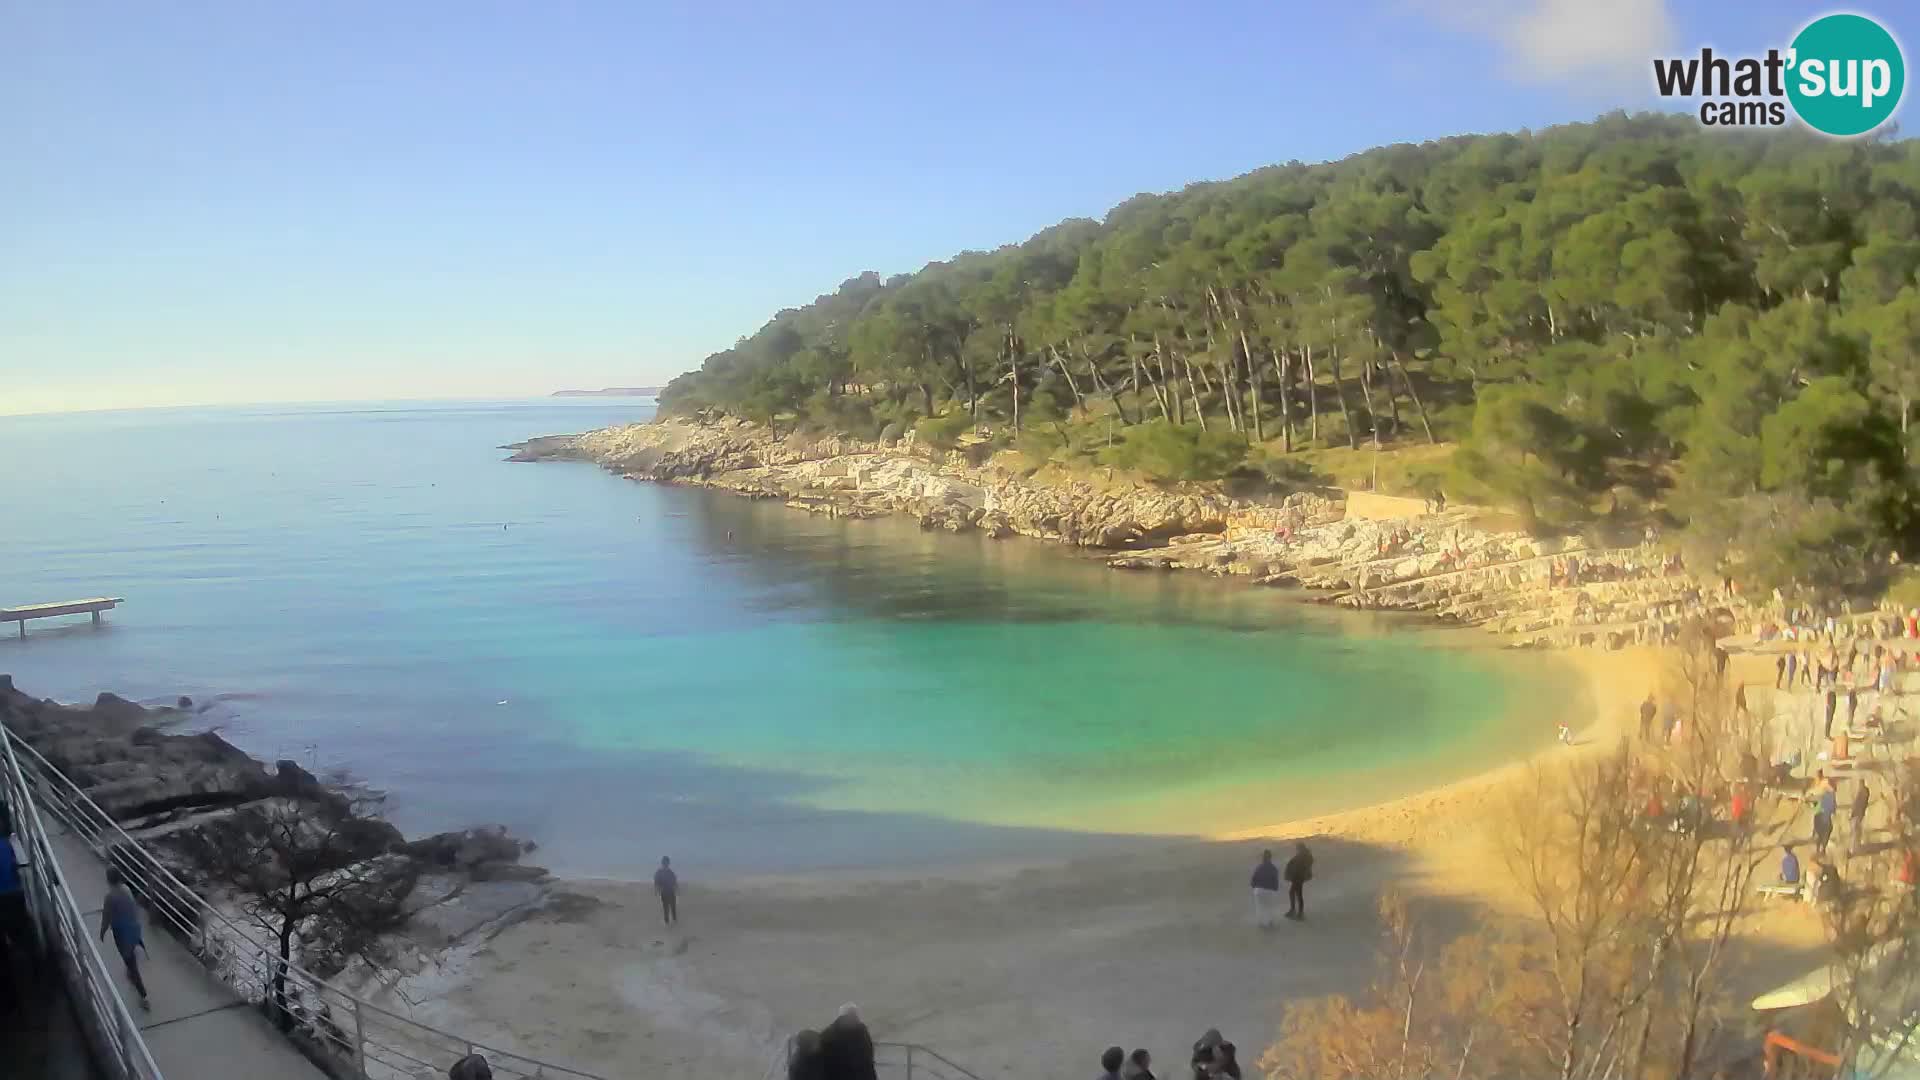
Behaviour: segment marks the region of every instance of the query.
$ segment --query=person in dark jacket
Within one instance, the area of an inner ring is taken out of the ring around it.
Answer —
[[[1850,806],[1850,818],[1849,841],[1850,849],[1857,852],[1866,829],[1866,820],[1870,799],[1868,785],[1864,780],[1856,781],[1856,790]]]
[[[1211,1074],[1216,1077],[1226,1077],[1232,1080],[1242,1080],[1242,1073],[1237,1061],[1237,1049],[1232,1042],[1222,1042],[1214,1051],[1214,1062]]]
[[[809,1029],[799,1032],[794,1038],[789,1058],[787,1074],[788,1080],[825,1080],[824,1062],[821,1056],[821,1034]]]
[[[677,923],[677,895],[678,885],[677,876],[671,867],[670,857],[663,856],[654,876],[654,887],[662,908],[663,922],[670,925]]]
[[[1151,1056],[1145,1048],[1137,1048],[1129,1056],[1126,1065],[1121,1074],[1122,1080],[1157,1080],[1151,1070]]]
[[[1209,1076],[1214,1058],[1214,1050],[1224,1041],[1218,1029],[1208,1029],[1194,1045],[1191,1060],[1191,1069],[1194,1080],[1205,1080]]]
[[[819,1046],[823,1080],[877,1080],[874,1045],[868,1028],[860,1019],[857,1006],[851,1003],[843,1006],[835,1020],[821,1032]]]
[[[476,1053],[463,1057],[450,1068],[448,1075],[450,1080],[492,1080],[494,1074],[485,1058]]]
[[[1251,878],[1253,913],[1256,926],[1266,928],[1275,926],[1274,917],[1278,903],[1280,880],[1279,868],[1274,864],[1271,849],[1262,852],[1260,863],[1254,868]]]
[[[1111,1046],[1103,1052],[1100,1060],[1102,1071],[1096,1080],[1121,1080],[1120,1071],[1126,1060],[1126,1051],[1120,1046]]]
[[[1297,846],[1296,853],[1285,866],[1285,877],[1289,884],[1289,908],[1286,916],[1297,921],[1304,920],[1304,886],[1313,876],[1313,856],[1305,843],[1301,842]]]

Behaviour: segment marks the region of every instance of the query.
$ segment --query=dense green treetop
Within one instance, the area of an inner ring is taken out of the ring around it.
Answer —
[[[1108,462],[1150,462],[1163,478],[1207,478],[1264,461],[1275,475],[1296,450],[1459,440],[1451,471],[1433,480],[1454,495],[1505,503],[1551,525],[1657,504],[1689,524],[1692,539],[1774,577],[1837,585],[1894,551],[1915,555],[1910,429],[1920,382],[1920,143],[1891,139],[1836,141],[1794,131],[1743,134],[1702,129],[1691,117],[1612,114],[1588,124],[1380,148],[1322,166],[1290,163],[1119,204],[1100,221],[1072,219],[993,252],[968,252],[888,280],[868,271],[803,307],[790,309],[667,387],[661,402],[668,413],[730,412],[761,420],[883,436],[920,422],[931,437],[978,425],[1047,451],[1092,451],[1085,430],[1097,418]]]

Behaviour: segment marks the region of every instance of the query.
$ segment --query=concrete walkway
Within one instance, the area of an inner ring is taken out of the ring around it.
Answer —
[[[100,947],[109,967],[121,980],[121,990],[141,1028],[153,1058],[168,1080],[326,1080],[326,1076],[277,1032],[260,1011],[248,1004],[206,970],[166,928],[153,925],[150,912],[140,969],[150,994],[151,1010],[142,1013],[109,940]],[[106,889],[104,864],[82,843],[63,830],[55,830],[52,839],[63,875],[88,926],[97,934],[98,919]]]

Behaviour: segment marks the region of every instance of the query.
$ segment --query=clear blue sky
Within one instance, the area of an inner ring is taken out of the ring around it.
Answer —
[[[455,0],[188,3],[0,0],[0,413],[203,402],[543,393],[556,387],[659,382],[862,269],[902,272],[960,250],[1014,241],[1066,216],[1098,216],[1120,199],[1283,161],[1333,159],[1380,143],[1549,124],[1649,104],[1648,58],[1657,51],[1778,45],[1824,5],[1767,0],[1264,0],[1055,2],[668,4]],[[1916,41],[1904,0],[1860,7]]]

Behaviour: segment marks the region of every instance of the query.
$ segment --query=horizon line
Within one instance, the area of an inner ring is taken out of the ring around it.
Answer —
[[[423,404],[428,403],[571,402],[586,400],[634,400],[657,401],[657,396],[632,395],[586,396],[563,395],[556,391],[543,394],[526,395],[388,396],[362,398],[262,399],[246,401],[220,401],[99,407],[74,409],[54,408],[0,413],[0,419],[138,412],[304,405],[367,405],[389,403]]]

